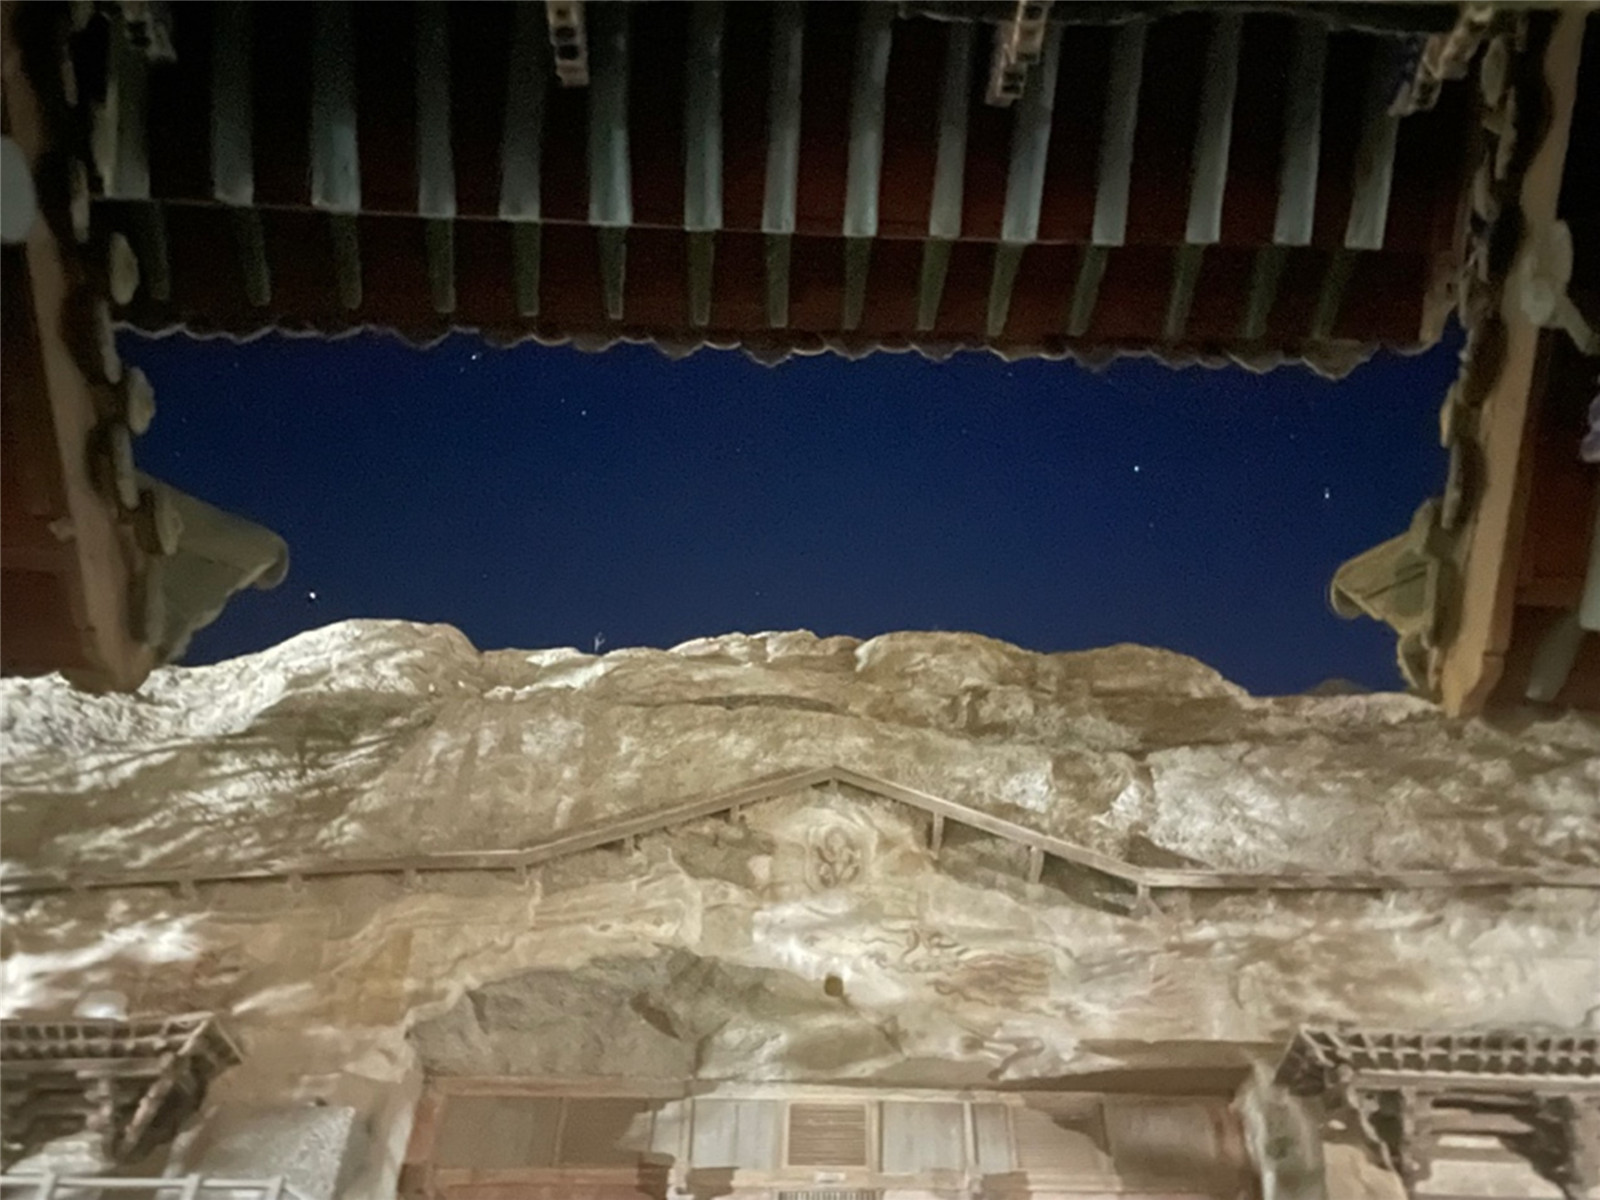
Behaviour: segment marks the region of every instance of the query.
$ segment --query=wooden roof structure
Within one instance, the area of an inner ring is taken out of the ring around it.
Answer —
[[[765,360],[796,352],[987,347],[1008,355],[1102,355],[1120,349],[1270,365],[1289,357],[1339,373],[1376,345],[1418,348],[1439,336],[1461,250],[1461,201],[1472,120],[1468,88],[1450,83],[1410,116],[1398,116],[1424,35],[1452,27],[1454,11],[1430,6],[903,5],[892,3],[351,4],[328,0],[313,5],[193,4],[171,6],[170,62],[139,52],[121,20],[93,23],[73,42],[80,84],[107,97],[94,144],[96,229],[124,234],[139,256],[142,283],[118,315],[141,329],[235,333],[386,328],[423,340],[456,328],[591,347],[647,339],[674,353],[702,344],[743,347]],[[1351,16],[1380,10],[1392,23],[1352,24]]]
[[[197,1110],[211,1078],[239,1061],[239,1051],[208,1012],[133,1019],[0,1020],[0,1081],[3,1085],[5,1159],[8,1165],[50,1141],[86,1130],[99,1135],[107,1163],[135,1160],[154,1145],[171,1138],[180,1124]]]
[[[650,342],[670,354],[734,346],[768,363],[792,354],[975,350],[1100,362],[1121,352],[1260,369],[1295,361],[1336,376],[1378,348],[1424,348],[1459,311],[1472,348],[1442,426],[1453,460],[1446,495],[1402,536],[1335,581],[1334,608],[1391,621],[1411,684],[1458,714],[1532,698],[1600,707],[1600,640],[1573,627],[1589,561],[1597,476],[1565,452],[1593,360],[1561,342],[1577,296],[1598,296],[1594,111],[1576,98],[1600,73],[1589,7],[1109,0],[844,0],[838,3],[368,3],[6,4],[6,125],[26,146],[47,224],[22,271],[7,248],[6,495],[4,553],[6,671],[69,670],[92,687],[133,687],[241,586],[271,586],[287,566],[281,543],[241,523],[185,557],[175,531],[228,524],[134,475],[131,437],[149,421],[150,389],[115,361],[114,326],[245,338],[273,330],[329,337],[373,327],[425,342],[456,330],[598,350],[621,341]],[[1536,260],[1570,232],[1569,276],[1545,279]],[[1524,301],[1549,292],[1567,307],[1530,318]]]
[[[1448,1148],[1451,1138],[1497,1141],[1505,1154],[1521,1158],[1571,1200],[1584,1200],[1600,1182],[1600,1035],[1590,1031],[1524,1029],[1439,1032],[1310,1027],[1298,1031],[1278,1068],[1277,1082],[1299,1096],[1326,1097],[1330,1111],[1351,1119],[1377,1160],[1400,1176],[1409,1195],[1416,1195],[1436,1158],[1461,1154]]]

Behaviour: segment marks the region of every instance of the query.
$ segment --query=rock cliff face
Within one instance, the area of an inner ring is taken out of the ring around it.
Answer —
[[[113,867],[219,864],[269,857],[340,857],[517,845],[610,813],[638,811],[788,770],[838,763],[994,811],[1118,858],[1251,869],[1373,869],[1520,864],[1600,864],[1600,727],[1572,716],[1507,728],[1443,720],[1428,703],[1398,695],[1253,698],[1193,659],[1129,645],[1080,654],[1038,655],[970,634],[894,634],[864,642],[791,633],[709,638],[668,651],[620,650],[596,658],[569,650],[479,653],[451,627],[355,621],[306,634],[266,653],[209,668],[162,670],[136,696],[89,698],[52,679],[4,683],[6,859],[34,866]]]
[[[732,821],[716,817],[550,863],[522,883],[505,873],[214,885],[188,896],[146,888],[8,902],[5,1002],[11,1011],[59,1011],[92,986],[121,988],[135,1009],[216,1009],[244,1044],[247,1062],[217,1085],[225,1095],[308,1088],[371,1109],[420,1066],[439,1072],[726,1079],[872,1079],[941,1086],[1135,1067],[1240,1064],[1310,1020],[1453,1028],[1486,1023],[1581,1025],[1600,1000],[1600,895],[1585,889],[1425,893],[1171,896],[1141,915],[1115,910],[1070,876],[1029,883],[1014,844],[954,830],[935,861],[915,812],[842,786],[776,797]],[[476,652],[454,629],[355,622],[311,633],[262,654],[209,668],[161,671],[136,696],[89,698],[54,680],[5,682],[4,851],[8,870],[170,868],[524,845],[607,814],[639,813],[785,771],[835,763],[953,799],[1130,862],[1263,870],[1600,865],[1600,728],[1573,716],[1500,725],[1452,721],[1404,695],[1253,698],[1193,660],[1136,646],[1046,657],[964,634],[897,634],[864,642],[791,633],[711,638],[671,650]]]

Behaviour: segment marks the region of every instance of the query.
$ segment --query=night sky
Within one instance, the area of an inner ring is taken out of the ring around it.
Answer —
[[[1441,488],[1445,459],[1437,443],[1436,409],[1456,369],[1456,338],[1418,358],[1383,355],[1336,385],[1295,367],[1261,377],[1127,360],[1097,374],[1066,363],[1004,361],[974,353],[937,365],[914,355],[801,359],[767,369],[736,353],[707,351],[674,363],[649,347],[617,347],[598,356],[530,344],[504,351],[462,335],[424,352],[379,334],[337,342],[270,337],[247,345],[123,336],[122,349],[154,382],[158,417],[136,447],[141,469],[280,532],[291,544],[291,575],[277,591],[243,593],[194,642],[185,662],[204,663],[267,647],[299,631],[353,616],[453,623],[482,648],[669,646],[703,634],[797,628],[863,637],[900,629],[973,630],[1046,652],[1135,640],[1193,654],[1259,694],[1297,692],[1334,677],[1382,688],[1400,687],[1387,628],[1333,616],[1326,585],[1341,560],[1403,530],[1418,502]]]

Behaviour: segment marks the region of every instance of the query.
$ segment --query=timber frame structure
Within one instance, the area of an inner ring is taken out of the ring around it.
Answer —
[[[154,1146],[170,1139],[184,1121],[197,1111],[209,1081],[240,1060],[240,1052],[208,1012],[182,1015],[125,1020],[76,1018],[50,1021],[0,1019],[0,1082],[3,1086],[5,1159],[8,1165],[50,1141],[86,1130],[98,1136],[106,1162],[135,1161]]]
[[[641,837],[717,816],[737,821],[747,807],[818,788],[850,788],[869,797],[904,805],[927,817],[928,847],[936,858],[950,828],[965,826],[1024,848],[1029,883],[1043,882],[1047,866],[1086,874],[1104,886],[1100,900],[1142,912],[1156,893],[1196,891],[1281,892],[1334,891],[1379,893],[1393,891],[1541,888],[1600,889],[1600,867],[1546,868],[1399,869],[1385,872],[1259,871],[1150,867],[1126,862],[1025,826],[991,812],[841,766],[834,765],[776,775],[729,791],[684,800],[650,812],[606,818],[555,834],[531,847],[488,851],[446,851],[389,858],[261,862],[115,872],[38,871],[0,879],[0,898],[20,898],[55,893],[159,886],[190,894],[202,885],[249,882],[275,882],[295,887],[312,878],[383,874],[414,880],[425,874],[445,872],[507,872],[525,881],[540,864],[610,846],[632,853]]]
[[[1600,1034],[1559,1031],[1516,1030],[1437,1033],[1308,1027],[1296,1034],[1277,1072],[1277,1082],[1297,1096],[1325,1098],[1330,1109],[1352,1120],[1378,1162],[1399,1175],[1409,1194],[1415,1194],[1446,1137],[1490,1139],[1524,1160],[1572,1200],[1584,1200],[1600,1182]]]

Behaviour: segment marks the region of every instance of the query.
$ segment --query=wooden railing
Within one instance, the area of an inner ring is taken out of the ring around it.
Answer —
[[[557,833],[533,845],[505,850],[434,852],[400,856],[162,867],[116,872],[52,870],[13,874],[0,881],[0,897],[143,887],[170,887],[186,893],[203,884],[280,881],[294,887],[311,878],[382,874],[413,878],[426,873],[504,871],[524,875],[541,864],[608,845],[633,845],[639,837],[721,814],[736,819],[745,807],[818,786],[843,785],[908,806],[931,816],[930,848],[937,855],[949,824],[976,829],[1027,848],[1029,881],[1040,882],[1045,864],[1054,859],[1121,882],[1143,900],[1154,890],[1274,892],[1293,891],[1378,892],[1432,890],[1551,888],[1600,890],[1600,866],[1490,867],[1349,872],[1309,870],[1257,871],[1149,867],[1122,861],[978,808],[840,766],[827,766],[778,775],[723,792],[632,815],[609,817]]]

